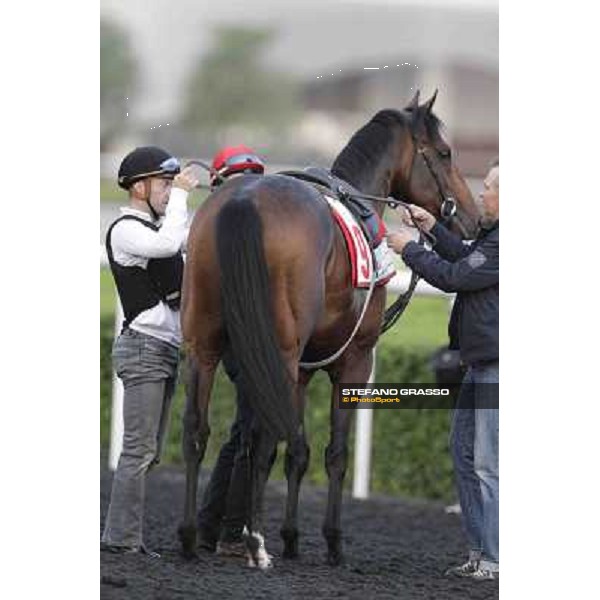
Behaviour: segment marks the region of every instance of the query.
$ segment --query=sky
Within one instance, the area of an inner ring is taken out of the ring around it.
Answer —
[[[482,9],[488,9],[498,11],[498,0],[327,0],[328,2],[333,3],[337,2],[349,4],[354,3],[354,4],[373,5],[409,6],[413,5],[422,6],[429,6],[433,7],[437,6],[446,7],[460,7]]]
[[[314,78],[331,68],[340,69],[379,65],[381,61],[413,62],[426,56],[433,60],[460,60],[487,66],[498,61],[497,1],[483,0],[288,0],[253,0],[249,11],[248,0],[206,1],[189,0],[101,0],[101,14],[117,21],[128,30],[135,55],[141,66],[138,88],[132,91],[131,108],[136,117],[154,124],[175,116],[184,94],[190,67],[212,44],[214,27],[223,23],[253,26],[273,25],[279,32],[264,60],[270,65],[306,79]]]

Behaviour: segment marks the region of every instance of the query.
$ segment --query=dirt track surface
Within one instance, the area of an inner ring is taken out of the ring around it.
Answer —
[[[278,531],[282,521],[285,499],[285,486],[279,482],[269,483],[266,495],[266,548],[274,557],[275,567],[266,573],[248,568],[241,560],[221,558],[202,552],[197,560],[189,562],[180,557],[176,529],[183,513],[184,472],[170,468],[159,468],[148,478],[145,540],[148,547],[161,553],[160,559],[137,555],[119,555],[101,552],[101,598],[107,600],[172,600],[216,598],[229,599],[311,599],[348,598],[365,600],[378,599],[498,599],[498,583],[444,578],[442,574],[446,567],[462,562],[466,556],[459,516],[445,514],[443,505],[438,503],[383,497],[360,501],[345,496],[342,520],[346,564],[340,568],[325,565],[325,542],[320,533],[325,508],[326,490],[304,485],[300,500],[300,558],[294,562],[281,559],[282,543]],[[101,473],[101,530],[109,503],[111,475],[103,469]],[[201,491],[206,480],[201,480]]]

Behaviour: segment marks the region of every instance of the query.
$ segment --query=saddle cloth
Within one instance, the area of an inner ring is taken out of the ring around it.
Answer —
[[[359,288],[369,288],[373,266],[376,270],[375,277],[375,286],[385,285],[395,274],[392,251],[387,245],[385,224],[379,215],[366,203],[360,199],[360,192],[345,181],[333,175],[329,170],[319,167],[308,167],[302,171],[292,170],[282,171],[277,174],[296,178],[314,185],[327,200],[335,220],[343,234],[345,240],[352,266],[352,286]]]
[[[332,212],[333,216],[343,235],[351,263],[352,286],[356,288],[366,288],[370,287],[374,267],[375,271],[375,286],[385,285],[396,273],[392,258],[393,254],[387,245],[385,238],[385,226],[382,220],[380,226],[383,230],[379,245],[372,252],[361,228],[347,207],[339,200],[328,194],[324,194]]]

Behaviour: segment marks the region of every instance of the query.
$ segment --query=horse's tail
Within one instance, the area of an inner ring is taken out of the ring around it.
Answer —
[[[296,417],[292,402],[292,381],[277,342],[267,266],[264,253],[262,223],[258,212],[250,197],[242,190],[237,190],[218,215],[216,226],[217,247],[221,276],[221,298],[224,322],[232,352],[238,364],[240,375],[236,384],[247,397],[262,426],[279,439],[290,440],[296,425]]]

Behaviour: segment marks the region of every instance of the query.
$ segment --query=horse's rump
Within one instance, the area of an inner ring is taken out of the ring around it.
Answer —
[[[333,226],[327,205],[310,186],[279,176],[268,176],[259,178],[243,178],[213,195],[194,220],[188,239],[189,253],[185,279],[186,295],[183,317],[183,334],[200,361],[219,356],[225,343],[230,345],[240,365],[240,382],[249,398],[263,398],[255,407],[266,426],[279,437],[286,437],[292,426],[290,404],[282,411],[281,396],[288,397],[297,378],[298,359],[322,312],[325,292],[325,271],[333,240]],[[273,402],[264,402],[271,395]]]

